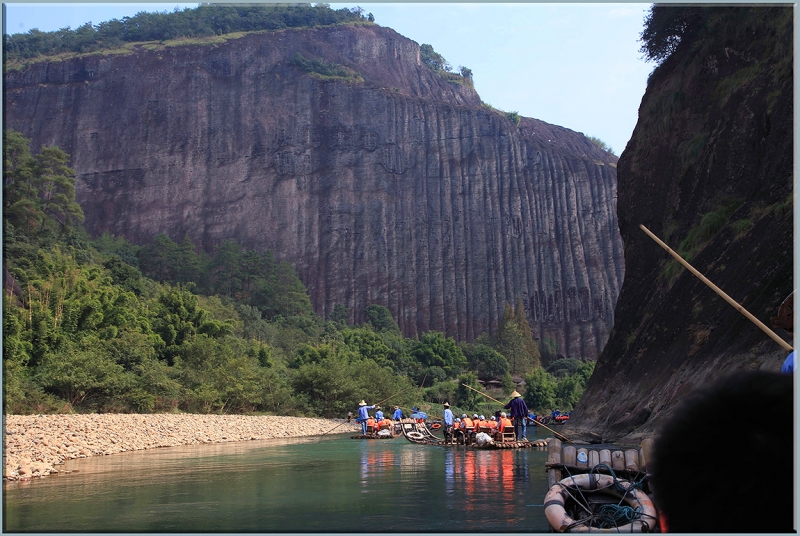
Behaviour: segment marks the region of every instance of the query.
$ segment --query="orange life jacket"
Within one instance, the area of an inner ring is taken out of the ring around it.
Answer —
[[[501,417],[499,426],[499,430],[502,432],[506,430],[504,429],[507,427],[513,428],[513,424],[509,418],[505,417],[505,418]]]
[[[462,425],[464,429],[469,430],[471,429],[475,426],[470,418],[464,418],[462,422]]]
[[[366,422],[366,423],[368,427],[373,427],[374,429],[375,423],[375,419],[372,417],[370,417]]]

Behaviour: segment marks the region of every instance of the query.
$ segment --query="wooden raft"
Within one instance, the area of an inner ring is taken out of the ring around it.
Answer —
[[[647,474],[647,461],[651,459],[653,440],[649,438],[642,441],[639,447],[613,448],[600,447],[596,448],[590,445],[569,445],[563,446],[560,440],[554,438],[549,440],[547,468],[548,472],[548,484],[550,488],[569,475],[586,473],[599,464],[604,464],[610,467],[618,477],[630,480],[639,479]],[[581,463],[578,459],[581,452],[585,453],[586,461]],[[609,474],[608,470],[601,467],[594,472]]]

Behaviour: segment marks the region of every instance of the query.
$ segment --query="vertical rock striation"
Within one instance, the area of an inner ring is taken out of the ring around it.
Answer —
[[[71,154],[78,177],[77,192],[91,233],[107,231],[142,243],[161,231],[178,240],[185,235],[207,250],[233,236],[247,248],[270,249],[295,265],[318,313],[327,317],[338,302],[350,307],[351,321],[362,322],[365,307],[373,302],[388,306],[406,337],[434,329],[465,340],[495,329],[505,303],[522,297],[536,336],[549,338],[563,355],[595,358],[606,342],[624,273],[622,246],[616,219],[616,159],[576,132],[524,117],[517,126],[501,113],[484,106],[471,86],[448,83],[419,61],[419,46],[389,29],[368,25],[254,34],[211,46],[140,47],[128,55],[91,56],[37,64],[5,75],[5,125],[32,138],[34,146],[55,143]],[[290,63],[297,52],[308,58],[325,59],[358,71],[365,82],[326,80],[307,74]]]

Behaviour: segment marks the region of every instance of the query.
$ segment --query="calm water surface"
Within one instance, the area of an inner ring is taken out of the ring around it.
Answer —
[[[140,531],[171,532],[287,532],[291,531],[340,532],[453,532],[546,532],[548,527],[541,503],[547,490],[546,449],[524,449],[484,451],[454,447],[419,446],[400,438],[392,440],[350,440],[348,435],[333,435],[325,437],[177,447],[69,461],[62,468],[74,472],[28,482],[5,483],[3,493],[3,531],[59,532]],[[531,440],[538,430],[528,429]]]

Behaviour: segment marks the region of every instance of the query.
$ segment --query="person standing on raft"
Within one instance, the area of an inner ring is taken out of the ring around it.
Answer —
[[[395,411],[394,411],[392,419],[395,421],[399,421],[403,419],[403,414],[402,409],[398,406],[394,406]]]
[[[365,400],[362,400],[359,404],[358,412],[358,416],[355,421],[360,423],[362,428],[362,435],[367,435],[367,421],[369,417],[368,411],[377,407],[379,408],[379,406],[371,405],[366,404]]]
[[[448,402],[443,403],[444,409],[443,415],[444,425],[444,438],[446,444],[452,442],[454,423],[454,416],[451,410]]]
[[[526,434],[527,429],[526,418],[528,415],[528,408],[520,393],[515,390],[511,395],[512,397],[511,401],[503,407],[506,409],[510,409],[511,418],[515,434],[518,441],[527,441]]]

